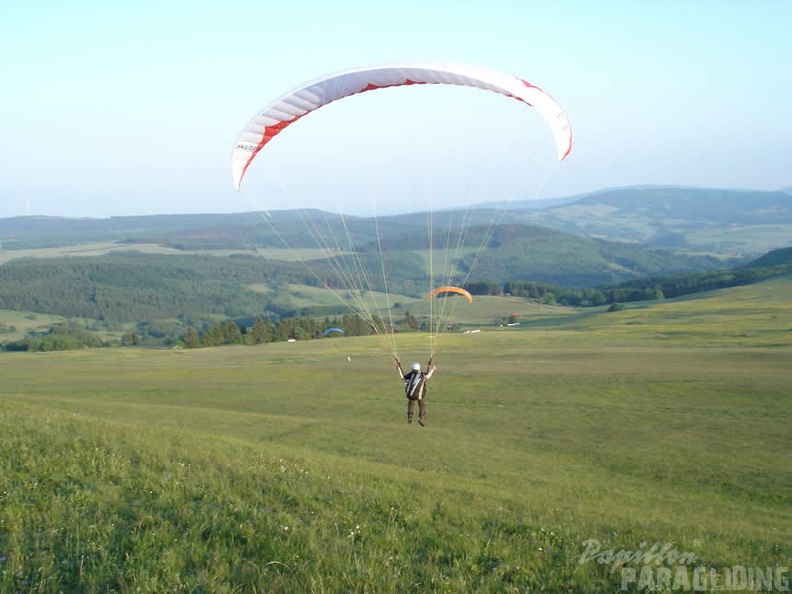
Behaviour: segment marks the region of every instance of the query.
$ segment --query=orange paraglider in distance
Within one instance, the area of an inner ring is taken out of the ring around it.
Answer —
[[[457,293],[467,298],[469,302],[472,302],[472,295],[467,291],[461,288],[452,286],[444,286],[433,290],[427,294],[426,299],[428,302],[435,295],[442,293],[449,293],[447,292]]]

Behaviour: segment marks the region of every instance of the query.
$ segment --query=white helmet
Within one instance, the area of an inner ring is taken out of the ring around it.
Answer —
[[[411,367],[412,367],[413,370],[419,371],[421,368],[421,367],[420,363],[416,362],[414,362]]]

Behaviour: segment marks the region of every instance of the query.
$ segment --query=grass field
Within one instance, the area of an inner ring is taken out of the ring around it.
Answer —
[[[15,340],[23,338],[28,332],[35,331],[42,331],[49,328],[53,325],[65,321],[62,316],[43,314],[37,314],[30,312],[21,312],[0,309],[0,328],[2,331],[0,334],[0,341]]]
[[[326,258],[327,254],[325,250],[318,248],[312,249],[306,248],[298,249],[276,248],[238,249],[215,249],[193,250],[178,249],[155,243],[98,242],[46,248],[34,248],[18,250],[4,250],[0,248],[0,264],[16,259],[27,258],[88,257],[100,256],[115,252],[131,251],[149,254],[171,255],[208,254],[220,257],[234,255],[243,255],[256,256],[266,259],[289,261],[296,261]]]
[[[349,296],[349,292],[345,290],[338,290],[334,291],[323,287],[312,287],[307,285],[291,284],[289,290],[290,305],[295,308],[320,306],[339,307],[343,310],[346,304],[354,303],[354,299]],[[399,294],[389,294],[371,291],[366,293],[365,301],[372,310],[386,312],[388,304],[411,301],[415,298]]]
[[[115,242],[101,242],[45,248],[35,248],[19,250],[0,250],[0,263],[22,258],[46,258],[69,257],[91,257],[105,255],[112,252],[129,251],[158,254],[182,254],[186,252],[156,244],[130,244]]]
[[[645,551],[658,542],[694,556],[701,567],[788,567],[792,553],[792,394],[792,304],[792,280],[783,280],[612,313],[597,311],[526,319],[519,328],[486,328],[478,334],[444,336],[428,398],[428,427],[405,424],[405,401],[395,369],[375,338],[351,338],[186,351],[115,349],[46,353],[5,353],[0,363],[0,592],[618,592],[623,577],[605,551]],[[425,358],[426,336],[416,333],[399,338],[400,356],[406,361]],[[601,556],[580,558],[598,542]]]

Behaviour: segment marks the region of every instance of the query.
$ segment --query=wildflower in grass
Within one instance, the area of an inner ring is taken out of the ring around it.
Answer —
[[[351,529],[347,537],[351,539],[351,540],[355,541],[359,538],[361,534],[361,530],[360,525],[356,525],[354,529]]]

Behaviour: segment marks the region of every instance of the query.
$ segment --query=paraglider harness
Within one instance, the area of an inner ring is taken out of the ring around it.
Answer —
[[[422,394],[425,390],[424,384],[426,383],[425,374],[422,370],[411,370],[409,377],[405,377],[405,395],[410,400],[419,400]],[[430,369],[432,360],[430,359],[427,365]],[[401,370],[401,364],[397,358],[397,364]]]
[[[411,375],[408,379],[405,380],[405,393],[408,399],[413,400],[418,400],[422,392],[423,385],[425,381],[424,373],[420,370],[412,370]]]

